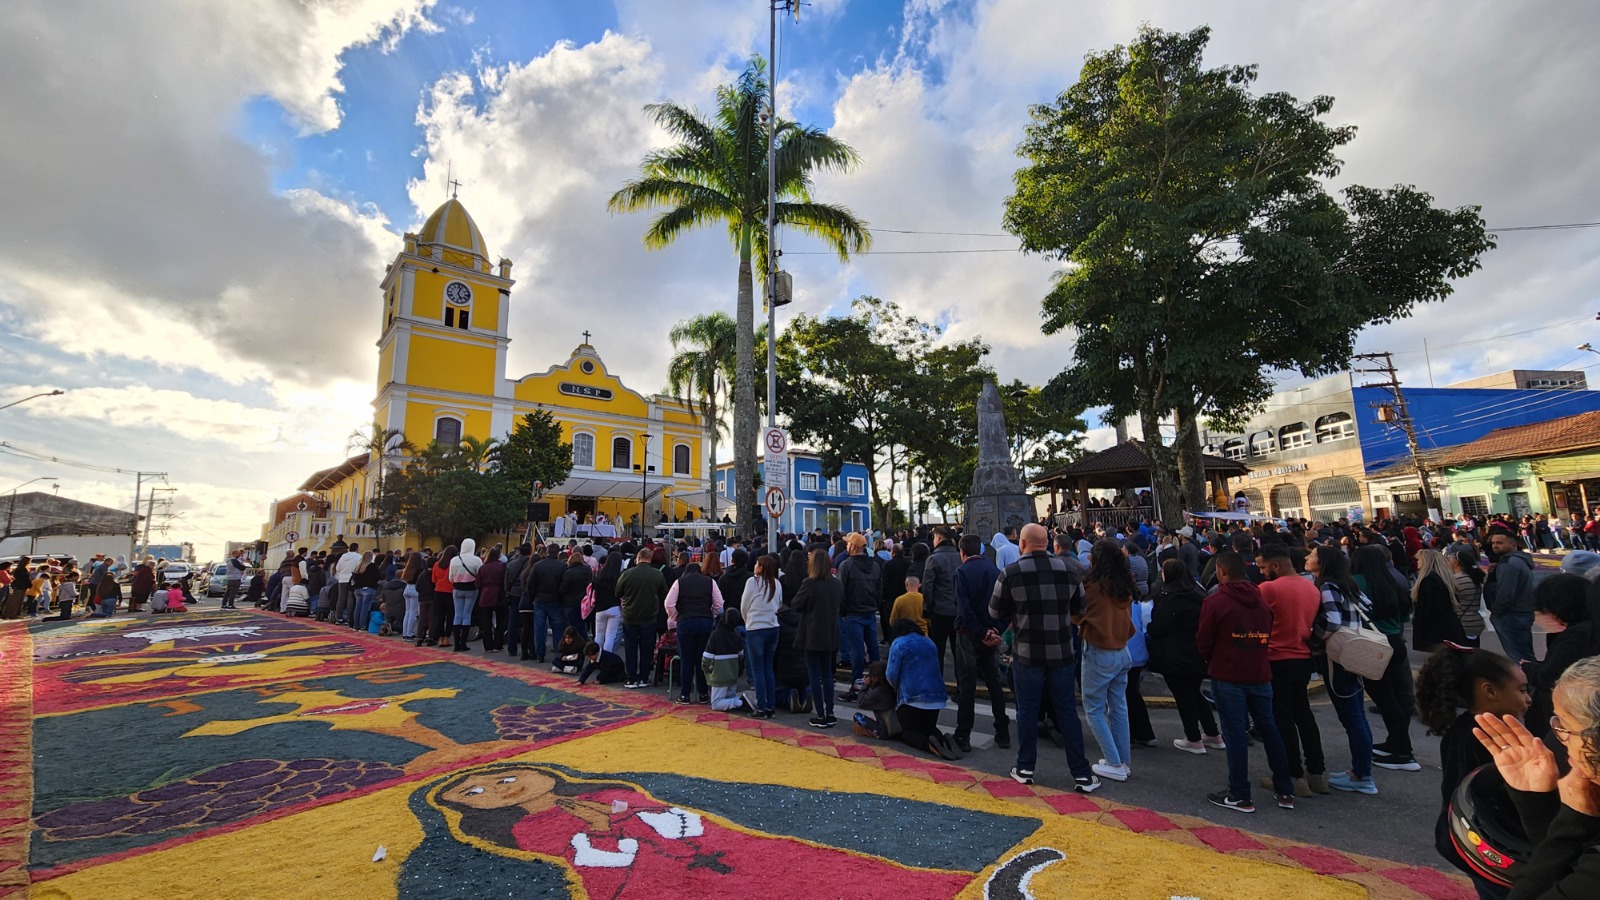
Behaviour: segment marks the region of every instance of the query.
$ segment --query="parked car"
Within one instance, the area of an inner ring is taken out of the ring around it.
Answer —
[[[158,573],[158,581],[170,582],[175,581],[181,582],[187,585],[195,575],[194,569],[187,563],[174,561],[168,563],[165,569]]]
[[[226,586],[228,566],[224,563],[211,566],[205,591],[205,597],[217,597],[224,596],[226,592]]]

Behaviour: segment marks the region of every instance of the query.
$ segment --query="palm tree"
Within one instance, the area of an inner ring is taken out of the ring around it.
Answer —
[[[718,438],[721,425],[719,402],[734,371],[737,330],[735,321],[724,312],[716,311],[678,322],[668,333],[675,352],[668,366],[668,391],[681,400],[686,400],[695,413],[702,413],[709,426],[709,468],[711,477],[707,493],[706,516],[714,520],[717,504],[715,488]]]
[[[718,88],[715,114],[709,117],[671,101],[647,105],[644,110],[678,142],[649,154],[641,164],[639,177],[627,183],[609,199],[608,208],[615,213],[662,209],[643,235],[646,248],[661,249],[692,228],[722,223],[739,254],[734,391],[734,434],[736,465],[736,506],[741,523],[755,515],[755,462],[757,422],[753,278],[758,270],[764,280],[769,241],[765,223],[768,199],[767,120],[770,116],[765,62],[757,55],[735,83]],[[814,201],[812,175],[819,171],[851,171],[859,161],[856,151],[821,130],[775,120],[775,221],[824,240],[843,260],[871,246],[867,225],[842,206]]]
[[[369,425],[353,430],[347,439],[347,450],[359,450],[368,453],[369,465],[375,460],[377,467],[376,481],[378,495],[382,496],[388,460],[393,455],[404,455],[415,451],[415,445],[406,438],[403,430],[384,427],[380,422],[374,421]],[[381,541],[383,534],[375,527],[375,536]]]
[[[467,464],[474,472],[481,473],[491,458],[495,449],[499,446],[500,441],[495,438],[482,439],[472,436],[465,436],[460,443],[460,450]]]

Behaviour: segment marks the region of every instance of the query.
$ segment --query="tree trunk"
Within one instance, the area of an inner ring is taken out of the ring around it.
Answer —
[[[1189,510],[1197,511],[1209,508],[1210,502],[1205,472],[1198,417],[1192,410],[1180,405],[1175,411],[1174,416],[1177,433],[1177,446],[1180,479],[1182,486],[1184,502]]]
[[[708,440],[708,468],[709,476],[708,504],[705,511],[704,518],[709,521],[715,521],[719,519],[715,514],[718,506],[717,495],[717,427],[716,376],[713,370],[706,408],[710,426]]]
[[[742,237],[738,278],[736,356],[734,387],[734,431],[736,479],[735,508],[740,530],[747,535],[755,534],[758,516],[755,483],[756,453],[758,422],[755,394],[753,278],[751,255],[750,226],[746,225]]]
[[[1179,487],[1175,451],[1163,443],[1160,428],[1161,411],[1154,409],[1140,409],[1141,425],[1146,451],[1151,463],[1152,487],[1160,507],[1160,517],[1163,524],[1170,528],[1176,528],[1182,526],[1182,500]]]

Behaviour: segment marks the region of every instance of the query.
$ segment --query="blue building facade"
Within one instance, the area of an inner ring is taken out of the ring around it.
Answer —
[[[779,529],[791,533],[808,532],[817,527],[830,532],[869,531],[873,526],[867,466],[860,463],[844,463],[839,474],[829,479],[823,476],[821,459],[819,455],[790,451],[790,482],[785,488],[789,503]],[[731,464],[722,464],[717,469],[717,489],[722,500],[731,504],[734,490],[734,472]]]

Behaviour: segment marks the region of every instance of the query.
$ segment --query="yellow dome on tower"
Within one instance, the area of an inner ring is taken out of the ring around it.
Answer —
[[[450,257],[457,257],[461,254],[470,254],[479,263],[486,265],[489,259],[487,248],[479,228],[460,201],[453,196],[430,215],[416,236],[419,245],[435,245],[442,248],[441,257],[453,263],[470,268],[477,268],[472,262],[460,261]]]

